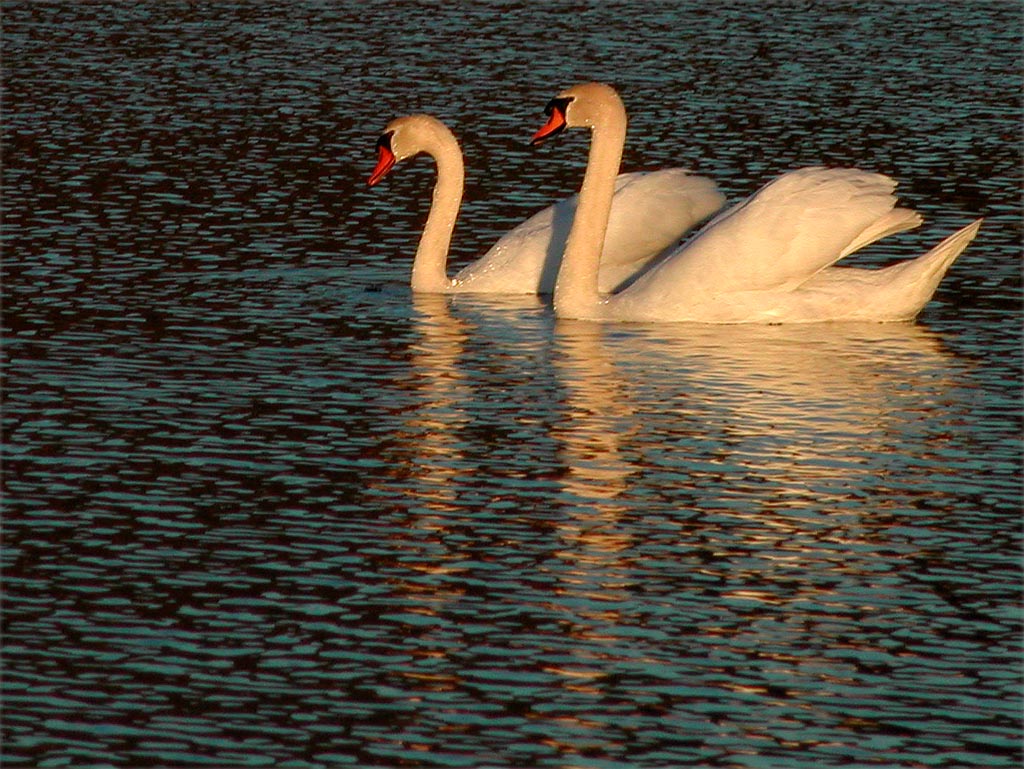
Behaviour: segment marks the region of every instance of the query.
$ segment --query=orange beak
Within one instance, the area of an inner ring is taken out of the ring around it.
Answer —
[[[396,158],[391,149],[391,132],[381,135],[376,145],[377,151],[377,163],[371,175],[368,180],[368,186],[373,186],[386,176],[396,162]]]
[[[558,104],[563,100],[552,100],[548,105],[545,111],[549,116],[547,123],[534,134],[530,142],[532,146],[560,133],[567,128],[564,104]]]

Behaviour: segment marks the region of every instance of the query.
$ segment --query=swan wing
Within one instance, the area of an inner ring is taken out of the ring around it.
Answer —
[[[830,169],[812,167],[786,173],[708,223],[688,242],[635,282],[638,300],[644,292],[651,292],[652,300],[664,303],[713,301],[715,296],[738,291],[776,291],[793,289],[881,232],[904,229],[912,223],[908,215],[889,219],[896,202],[893,180],[884,175],[852,169]]]

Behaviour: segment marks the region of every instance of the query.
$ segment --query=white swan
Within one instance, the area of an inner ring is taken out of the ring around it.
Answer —
[[[487,253],[449,279],[446,273],[448,252],[463,193],[464,168],[461,150],[453,133],[435,117],[419,114],[392,120],[377,142],[378,162],[367,183],[372,186],[382,179],[397,162],[423,152],[433,157],[438,169],[431,208],[413,263],[411,286],[417,292],[552,293],[558,266],[575,211],[577,195],[559,202],[534,215],[503,236]],[[609,291],[626,283],[662,252],[678,243],[685,232],[723,206],[724,198],[709,179],[687,174],[682,168],[625,174],[611,180],[614,198],[597,281],[601,290]]]
[[[548,123],[533,136],[534,144],[572,126],[586,126],[592,130],[591,148],[577,210],[554,291],[554,308],[559,317],[624,321],[746,323],[840,321],[896,321],[913,319],[931,297],[950,264],[976,235],[982,219],[960,230],[921,257],[876,270],[830,266],[843,257],[884,236],[917,226],[922,218],[914,212],[895,207],[894,181],[883,175],[850,169],[805,168],[782,175],[746,200],[717,216],[688,241],[615,295],[602,296],[594,272],[625,137],[626,113],[618,94],[606,84],[590,83],[572,87],[547,104]]]

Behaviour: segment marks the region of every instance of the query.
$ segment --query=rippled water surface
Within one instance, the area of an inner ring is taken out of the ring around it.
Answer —
[[[1020,15],[1017,3],[366,3],[3,3],[3,756],[4,766],[559,767],[1013,767],[1021,762],[1020,466]],[[915,325],[727,328],[619,326],[556,321],[544,300],[412,297],[407,277],[435,171],[426,159],[405,164],[378,188],[366,189],[376,136],[392,116],[433,111],[460,135],[467,157],[467,192],[451,261],[461,266],[517,221],[579,185],[587,137],[573,134],[536,150],[524,146],[551,95],[584,78],[614,82],[632,114],[626,170],[681,164],[713,177],[734,201],[780,171],[808,164],[855,165],[892,174],[927,224],[859,256],[869,267],[919,253],[979,215],[988,219]]]

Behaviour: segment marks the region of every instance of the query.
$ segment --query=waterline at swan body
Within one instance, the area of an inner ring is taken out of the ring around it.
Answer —
[[[578,196],[572,196],[537,213],[500,238],[487,253],[449,279],[446,271],[449,247],[462,199],[465,172],[462,153],[456,138],[446,126],[433,116],[418,114],[392,120],[377,142],[378,162],[368,182],[374,186],[399,162],[422,152],[434,158],[438,169],[430,212],[414,258],[411,283],[413,291],[440,293],[468,292],[529,294],[552,293],[567,235],[575,216]],[[665,250],[675,246],[686,232],[722,207],[724,198],[711,180],[677,169],[617,175],[613,182],[613,199],[605,237],[598,247],[598,284],[602,291],[611,291],[632,280]]]
[[[877,270],[832,266],[840,259],[885,236],[918,226],[923,219],[913,211],[896,207],[895,182],[887,176],[855,169],[804,168],[781,175],[744,201],[718,215],[687,241],[617,294],[605,295],[595,279],[594,270],[614,179],[624,146],[627,118],[622,101],[612,87],[594,82],[569,88],[548,104],[549,122],[534,135],[534,144],[574,126],[591,128],[591,147],[577,211],[554,290],[555,314],[564,318],[651,322],[762,323],[844,321],[911,321],[931,298],[942,276],[979,230],[980,219],[958,231],[924,255]]]

